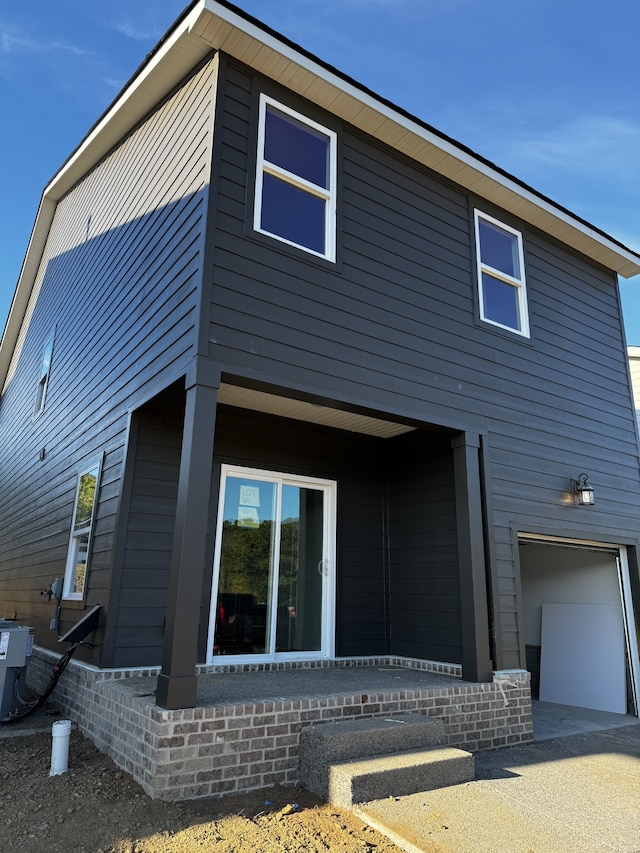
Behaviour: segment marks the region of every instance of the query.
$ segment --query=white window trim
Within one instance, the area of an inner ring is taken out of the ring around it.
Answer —
[[[55,328],[48,338],[42,353],[41,366],[37,385],[34,418],[37,418],[44,410],[51,368],[55,337]]]
[[[98,501],[98,496],[100,485],[103,457],[80,470],[77,475],[75,496],[71,521],[71,527],[66,564],[62,599],[72,601],[82,601],[85,595],[87,578],[89,570],[89,559],[92,543],[92,535]],[[97,468],[96,488],[91,517],[88,525],[78,530],[74,530],[74,524],[80,491],[82,476]],[[80,537],[88,534],[87,553],[87,559],[82,592],[74,592],[78,541]]]
[[[332,659],[335,653],[335,618],[337,485],[336,481],[237,466],[222,463],[213,569],[212,588],[210,606],[206,665],[257,663],[264,662]],[[323,522],[326,533],[324,545],[323,562],[325,574],[322,595],[322,644],[320,650],[308,652],[278,652],[255,655],[214,656],[213,651],[215,632],[215,623],[224,512],[226,482],[229,476],[242,477],[270,482],[276,481],[281,485],[294,484],[302,486],[306,485],[323,491],[325,497],[323,508]]]
[[[482,321],[522,336],[529,338],[530,334],[523,245],[522,233],[489,215],[474,209],[474,225],[476,254],[479,307],[480,317]],[[517,241],[519,265],[521,277],[515,278],[482,262],[480,242],[479,226],[481,219],[515,236]],[[521,325],[520,329],[500,323],[489,317],[485,316],[484,308],[483,287],[482,273],[487,274],[514,287],[516,291],[518,304],[518,313]]]
[[[254,216],[253,227],[256,232],[267,235],[288,245],[293,246],[315,256],[336,262],[336,208],[337,166],[337,134],[334,132],[266,95],[261,94],[259,109],[258,142],[254,203]],[[262,228],[261,224],[263,178],[265,173],[270,174],[309,193],[325,200],[325,252],[321,253]],[[264,159],[266,115],[268,105],[329,138],[329,188],[321,187]]]

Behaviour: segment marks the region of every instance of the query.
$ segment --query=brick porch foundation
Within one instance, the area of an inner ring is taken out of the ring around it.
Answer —
[[[179,800],[243,792],[276,784],[291,785],[298,783],[298,753],[300,733],[304,726],[321,721],[416,713],[443,719],[447,744],[475,751],[533,740],[533,725],[528,672],[520,670],[496,673],[493,683],[462,682],[457,666],[398,658],[374,658],[300,664],[229,666],[199,669],[199,684],[209,688],[196,708],[170,711],[156,707],[154,694],[158,670],[102,671],[71,661],[50,698],[54,705],[120,767],[133,776],[153,799]],[[250,691],[252,672],[281,672],[303,670],[310,695],[284,695],[266,699],[257,694],[255,699],[215,702],[216,673],[238,674]],[[27,671],[27,683],[37,692],[42,692],[50,678],[52,665],[58,657],[36,648]],[[419,685],[370,688],[373,669],[397,667],[399,683],[404,675],[419,673]],[[350,690],[335,690],[331,674],[349,667],[353,684]],[[357,689],[359,671],[369,676],[367,693]]]

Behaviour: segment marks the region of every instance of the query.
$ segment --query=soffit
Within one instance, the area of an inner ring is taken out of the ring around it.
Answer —
[[[259,72],[317,102],[323,108],[478,195],[503,208],[624,277],[640,274],[640,256],[513,178],[459,144],[447,138],[382,99],[239,11],[215,0],[195,0],[144,63],[45,188],[9,316],[0,345],[0,388],[4,378],[55,210],[55,203],[117,145],[212,49],[223,51]]]
[[[330,427],[387,439],[404,433],[414,431],[414,427],[345,411],[322,406],[298,400],[222,383],[218,393],[219,403]]]
[[[640,256],[544,197],[468,149],[443,135],[346,77],[254,20],[215,0],[203,0],[191,6],[156,50],[141,67],[119,97],[89,133],[45,189],[46,196],[57,200],[104,156],[211,50],[222,51],[305,97],[349,123],[458,184],[551,235],[625,277],[640,273]]]
[[[428,128],[417,119],[396,108],[289,43],[214,0],[204,0],[205,10],[194,22],[191,32],[206,41],[211,47],[228,54],[265,75],[288,87],[346,121],[485,199],[503,208],[625,277],[640,274],[640,256],[507,174],[464,147]]]

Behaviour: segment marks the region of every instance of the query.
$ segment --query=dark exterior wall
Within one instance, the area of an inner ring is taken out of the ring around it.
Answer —
[[[397,654],[460,662],[460,609],[450,439],[439,433],[414,433],[389,441],[220,404],[217,411],[209,541],[200,615],[200,661],[205,661],[220,466],[224,463],[335,480],[337,484],[336,615],[336,651],[339,656]],[[182,423],[180,400],[163,394],[134,417],[130,446],[131,481],[123,506],[125,515],[121,574],[115,579],[110,606],[116,612],[104,666],[154,665],[161,660],[177,489]]]
[[[185,370],[194,353],[213,122],[214,65],[210,62],[154,111],[130,136],[59,202],[30,303],[0,403],[0,616],[14,617],[37,628],[36,642],[53,647],[56,636],[47,628],[54,609],[38,592],[64,573],[77,475],[81,467],[104,453],[104,460],[85,604],[107,604],[122,470],[130,411]],[[36,389],[44,345],[55,325],[56,335],[45,412],[33,420]],[[75,622],[83,609],[74,602],[63,607],[63,629]]]
[[[462,661],[461,613],[453,465],[450,436],[431,433],[416,432],[394,439],[389,478],[389,546],[390,654],[457,663]]]
[[[213,157],[215,192],[207,234],[204,311],[208,332],[196,347],[229,379],[253,380],[339,406],[350,405],[380,415],[482,434],[486,450],[487,502],[501,634],[497,641],[500,667],[520,665],[514,529],[612,541],[636,541],[640,524],[640,484],[637,443],[615,276],[415,164],[314,109],[291,92],[281,91],[231,63],[224,70]],[[55,645],[47,626],[53,609],[38,593],[64,572],[77,470],[103,453],[104,459],[86,604],[114,602],[123,644],[110,640],[115,660],[133,662],[133,650],[147,629],[149,663],[160,647],[158,629],[170,522],[165,518],[154,615],[147,624],[133,627],[135,602],[154,513],[132,511],[126,530],[122,590],[112,598],[111,571],[130,413],[185,372],[195,352],[213,126],[214,70],[208,65],[163,104],[59,204],[0,405],[0,614],[37,626],[39,643]],[[282,440],[282,423],[233,419],[223,406],[216,430],[216,462],[231,461],[340,479],[338,654],[376,654],[389,648],[456,659],[459,626],[417,638],[397,628],[411,609],[407,596],[417,573],[411,540],[438,548],[421,523],[406,524],[412,498],[446,516],[445,552],[435,566],[424,565],[435,618],[455,622],[454,584],[449,456],[437,457],[426,447],[424,468],[396,449],[405,445],[307,428]],[[258,95],[261,89],[339,132],[338,264],[318,260],[250,230]],[[527,340],[480,323],[477,313],[471,219],[474,205],[523,231],[532,337]],[[56,339],[45,413],[32,420],[42,349],[55,325]],[[569,479],[586,470],[597,491],[596,507],[577,510],[567,494]],[[395,558],[385,565],[386,545],[398,536]],[[70,605],[63,612],[63,629],[80,613]],[[138,448],[143,455],[155,447],[150,433]],[[407,470],[387,480],[391,465]],[[175,433],[169,465],[175,470]],[[138,469],[132,483],[145,480]]]
[[[502,632],[497,642],[500,667],[521,665],[517,619],[517,575],[513,528],[612,541],[634,540],[640,525],[640,477],[618,293],[614,275],[404,158],[325,116],[290,92],[278,90],[242,69],[230,64],[224,85],[224,109],[216,159],[218,193],[214,264],[204,273],[212,285],[208,352],[222,370],[385,413],[482,433],[487,451],[489,521],[495,556],[495,591]],[[340,133],[339,172],[338,264],[331,265],[250,231],[258,94],[261,89]],[[532,335],[528,340],[479,322],[476,304],[472,228],[473,205],[523,231]],[[586,470],[598,491],[596,507],[576,509],[568,493],[570,480]]]
[[[308,475],[337,481],[336,626],[336,653],[340,656],[394,654],[461,662],[460,611],[452,459],[449,435],[441,433],[413,432],[390,441],[221,405],[217,411],[215,465],[226,463]],[[205,601],[212,581],[209,571],[204,593]]]
[[[109,604],[112,620],[106,635],[102,665],[111,667],[157,665],[161,662],[177,501],[179,468],[184,414],[184,406],[171,400],[163,413],[143,411],[133,417],[129,454],[130,480],[124,485],[122,547],[116,558]]]

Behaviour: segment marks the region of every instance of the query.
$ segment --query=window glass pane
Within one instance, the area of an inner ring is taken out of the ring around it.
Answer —
[[[72,585],[71,592],[77,594],[83,593],[88,555],[89,534],[83,534],[74,538],[74,561]]]
[[[45,377],[49,373],[51,362],[53,346],[53,339],[54,338],[50,339],[45,348],[43,355],[43,360],[41,370],[41,378]]]
[[[274,556],[275,484],[256,480],[228,477],[226,482],[218,591],[215,619],[214,653],[219,654],[264,654],[267,649]]]
[[[267,107],[265,129],[265,144],[264,159],[325,189],[329,187],[329,141],[328,137],[292,118]]]
[[[479,223],[479,233],[481,257],[481,262],[514,278],[520,279],[521,275],[518,252],[518,242],[516,236],[480,218]]]
[[[268,174],[264,174],[260,227],[266,231],[321,254],[325,254],[325,209],[326,201]]]
[[[520,323],[517,288],[485,273],[482,276],[482,282],[484,318],[516,330],[520,330]]]
[[[319,490],[283,485],[276,638],[276,652],[321,650],[322,589],[323,583],[323,493]]]
[[[76,511],[74,521],[74,530],[80,529],[90,525],[92,516],[95,498],[98,470],[96,468],[80,476]]]

